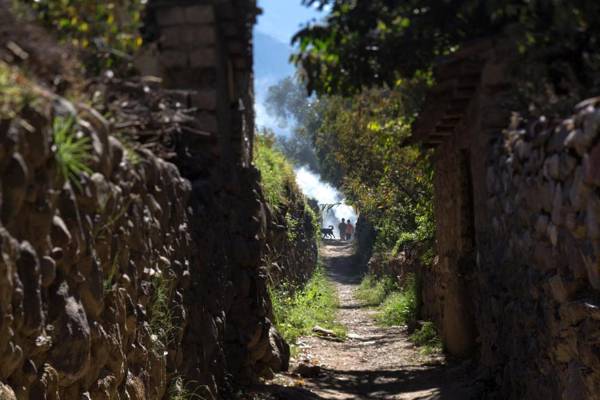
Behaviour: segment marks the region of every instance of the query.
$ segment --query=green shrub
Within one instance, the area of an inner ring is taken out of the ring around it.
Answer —
[[[401,290],[390,293],[380,307],[379,313],[377,319],[381,324],[386,326],[409,325],[413,324],[416,320],[417,316],[417,292],[416,281],[412,275],[407,280]]]
[[[76,185],[79,185],[78,180],[79,175],[83,173],[91,174],[91,171],[87,164],[90,160],[90,154],[92,150],[90,138],[84,136],[78,137],[75,132],[75,122],[74,118],[56,117],[53,122],[53,138],[55,149],[55,156],[62,175],[64,179],[70,181]]]
[[[0,62],[0,119],[13,119],[23,107],[30,102],[34,101],[34,97],[26,85],[23,84],[22,77],[18,71],[18,70],[1,61]]]
[[[129,61],[131,55],[138,49],[142,42],[139,30],[141,23],[141,14],[146,2],[142,0],[110,0],[100,1],[78,0],[20,0],[13,2],[19,11],[27,12],[26,6],[30,7],[36,19],[57,34],[59,38],[83,52],[86,65],[91,72],[95,73],[104,68],[112,68]]]
[[[335,322],[335,318],[339,302],[335,288],[325,275],[323,268],[319,266],[303,289],[295,289],[287,285],[281,285],[277,288],[270,287],[270,291],[273,307],[273,312],[277,329],[290,344],[294,344],[300,336],[310,335],[315,325],[334,331],[338,337],[345,337],[345,328]]]
[[[414,342],[415,345],[422,347],[421,351],[425,354],[429,354],[441,351],[442,347],[442,342],[438,335],[435,325],[432,322],[428,321],[422,324],[420,329],[416,330],[409,338]]]
[[[274,148],[274,137],[269,134],[257,134],[254,151],[254,163],[261,174],[261,183],[266,200],[274,207],[278,208],[287,202],[288,188],[292,188],[298,191],[295,180],[295,175],[292,166],[281,152]]]
[[[356,291],[356,297],[366,305],[371,306],[377,306],[381,304],[392,291],[397,290],[397,287],[392,278],[388,277],[378,278],[371,274],[369,274],[364,277]]]

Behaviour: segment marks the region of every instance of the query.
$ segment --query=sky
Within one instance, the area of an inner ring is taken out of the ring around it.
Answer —
[[[316,10],[306,7],[301,4],[301,0],[259,0],[258,3],[263,10],[263,14],[258,17],[258,23],[255,29],[260,32],[273,37],[284,43],[289,44],[293,35],[308,21],[318,18],[320,14]]]

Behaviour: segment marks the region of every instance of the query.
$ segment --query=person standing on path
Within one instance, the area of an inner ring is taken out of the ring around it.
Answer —
[[[346,226],[346,233],[345,231],[346,236],[346,240],[351,240],[352,237],[354,233],[354,227],[351,222],[351,220],[348,220]]]
[[[340,240],[345,240],[347,226],[343,217],[342,219],[339,225],[338,225]]]

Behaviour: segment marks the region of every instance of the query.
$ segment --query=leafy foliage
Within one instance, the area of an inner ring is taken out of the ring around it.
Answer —
[[[278,286],[277,288],[271,287],[270,292],[273,305],[273,312],[277,329],[288,342],[293,344],[301,336],[310,335],[313,328],[317,325],[334,331],[340,337],[345,337],[345,328],[335,322],[336,311],[339,303],[336,290],[327,278],[322,267],[320,265],[303,289],[293,288],[286,284]]]
[[[383,89],[369,89],[351,98],[329,97],[324,101],[323,122],[313,138],[323,178],[341,188],[347,198],[377,229],[378,250],[385,251],[392,249],[400,237],[409,233],[433,245],[432,177],[433,173],[427,155],[422,153],[417,147],[404,145],[410,133],[410,126],[427,85],[425,78],[408,82],[400,82],[395,90]]]
[[[538,82],[543,86],[549,85],[558,93],[568,91],[592,94],[599,89],[600,54],[597,47],[600,42],[600,2],[584,0],[455,0],[416,0],[404,1],[378,0],[366,1],[344,0],[304,0],[305,5],[327,7],[331,10],[324,23],[312,23],[297,33],[293,40],[299,47],[299,52],[292,57],[301,68],[309,90],[325,93],[355,94],[367,86],[394,86],[399,78],[411,78],[424,71],[429,71],[435,60],[448,55],[473,39],[508,32],[518,50],[533,63],[524,62],[523,66],[536,65],[526,75],[538,79],[522,81],[531,86]],[[578,84],[573,91],[572,83]]]
[[[18,112],[22,110],[25,105],[29,104],[33,101],[34,97],[30,91],[23,83],[23,78],[16,69],[1,61],[0,62],[0,118],[10,119],[15,117]]]
[[[391,277],[378,278],[371,274],[369,274],[364,277],[356,291],[356,297],[368,306],[378,306],[383,303],[387,296],[393,291],[398,289],[395,283]]]
[[[83,136],[77,136],[75,130],[75,118],[56,117],[53,122],[53,137],[55,149],[55,156],[63,178],[77,185],[79,176],[81,173],[91,174],[91,170],[87,165],[90,159],[91,147],[91,142],[89,137]]]
[[[411,325],[417,320],[417,292],[416,281],[412,275],[400,290],[391,292],[380,307],[377,319],[381,324],[386,326],[407,325]]]
[[[261,183],[267,200],[273,207],[278,207],[286,203],[288,188],[297,188],[293,169],[283,154],[274,147],[275,139],[274,135],[269,132],[263,132],[256,135],[254,158],[254,163],[261,173]]]
[[[112,68],[128,60],[129,56],[141,45],[142,41],[138,31],[141,23],[141,14],[146,1],[140,0],[117,0],[99,1],[77,0],[18,0],[24,4],[30,6],[38,20],[49,28],[58,33],[59,37],[84,52],[86,64],[92,74],[103,68]]]
[[[434,324],[430,321],[425,321],[423,325],[410,336],[410,338],[414,343],[416,345],[422,347],[421,352],[424,354],[429,354],[442,351],[442,344],[441,340],[438,335],[437,331]]]

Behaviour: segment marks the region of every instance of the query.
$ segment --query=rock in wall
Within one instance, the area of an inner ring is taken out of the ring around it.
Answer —
[[[50,99],[38,94],[34,106],[27,106],[14,117],[0,120],[1,219],[0,240],[0,375],[2,398],[37,399],[106,398],[161,399],[167,389],[169,373],[177,371],[183,356],[181,341],[187,318],[183,297],[190,280],[191,238],[186,228],[189,224],[186,202],[191,190],[189,183],[181,178],[175,166],[142,151],[136,164],[128,159],[122,145],[109,134],[108,124],[91,109],[78,109],[72,132],[90,141],[89,175],[75,175],[67,181],[60,167],[65,165],[58,155],[69,150],[51,138],[59,120],[68,125],[75,107],[60,98]]]
[[[597,399],[600,392],[600,358],[597,338],[600,327],[600,175],[600,113],[597,100],[589,100],[578,105],[573,117],[560,121],[551,121],[545,118],[525,122],[515,115],[512,124],[492,146],[486,176],[488,196],[487,208],[492,216],[490,239],[481,243],[478,266],[479,290],[478,324],[482,340],[482,356],[505,367],[500,373],[506,398],[549,399]]]

